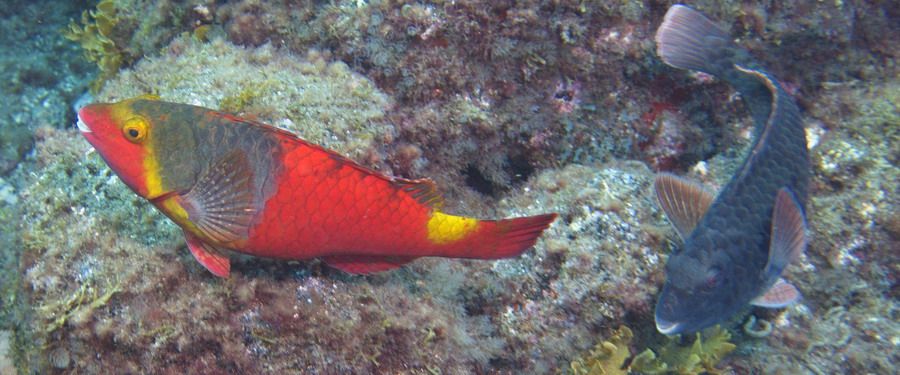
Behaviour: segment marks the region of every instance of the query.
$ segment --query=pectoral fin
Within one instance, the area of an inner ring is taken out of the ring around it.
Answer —
[[[255,213],[252,183],[253,175],[245,154],[239,151],[234,151],[206,170],[198,179],[192,188],[181,199],[180,203],[188,214],[188,218],[207,239],[222,244],[246,238],[248,234],[251,221]]]
[[[766,279],[779,276],[786,266],[794,259],[804,252],[806,247],[806,225],[804,215],[800,206],[790,191],[786,188],[781,188],[777,193],[773,212],[770,242],[769,257],[763,275]]]
[[[189,249],[197,261],[213,274],[220,277],[228,277],[230,272],[230,261],[227,255],[225,255],[224,251],[212,245],[206,243],[195,236],[185,231],[185,238]]]
[[[707,211],[715,198],[714,194],[699,184],[671,174],[664,173],[657,176],[654,185],[659,204],[682,239],[687,238]]]
[[[779,278],[777,282],[765,293],[751,301],[752,305],[769,308],[780,308],[789,305],[799,299],[800,295],[799,291],[794,286],[783,279]]]

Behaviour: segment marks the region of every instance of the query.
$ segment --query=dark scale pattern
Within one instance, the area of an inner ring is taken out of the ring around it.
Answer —
[[[668,279],[657,307],[657,326],[669,330],[678,322],[677,332],[695,331],[714,324],[735,314],[774,283],[780,275],[781,269],[763,275],[769,257],[772,217],[778,189],[786,188],[793,193],[801,208],[805,211],[809,176],[809,164],[806,138],[798,108],[776,79],[760,68],[748,53],[733,44],[727,34],[699,13],[683,6],[674,6],[669,12],[657,35],[660,54],[664,61],[676,67],[702,70],[726,81],[739,91],[757,125],[755,143],[733,178],[722,190],[694,230],[686,239],[682,250],[671,257],[667,266]]]
[[[770,78],[778,99],[773,108],[775,112],[759,126],[757,132],[760,136],[734,178],[720,193],[693,233],[687,238],[681,255],[709,260],[704,264],[729,264],[729,280],[735,280],[730,299],[734,301],[748,301],[762,293],[780,275],[763,275],[762,271],[768,260],[772,215],[776,194],[780,188],[787,187],[794,193],[801,207],[805,207],[809,177],[808,156],[804,131],[797,107],[775,81]],[[744,303],[722,303],[730,309],[721,312],[723,317],[731,316],[743,308]],[[742,73],[741,79],[752,80],[769,79],[763,72],[759,76],[749,73]],[[735,86],[742,87],[752,86],[746,82],[736,82]],[[686,280],[685,284],[696,283],[696,280]],[[762,102],[757,99],[749,102]],[[772,96],[768,94],[770,104]]]

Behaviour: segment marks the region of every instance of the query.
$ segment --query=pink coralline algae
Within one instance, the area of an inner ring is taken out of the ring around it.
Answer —
[[[574,111],[580,103],[580,85],[576,82],[572,82],[566,79],[564,79],[557,82],[554,90],[550,98],[551,104],[558,114],[568,114]]]
[[[679,157],[687,148],[689,140],[702,138],[702,134],[698,134],[687,122],[674,105],[664,102],[652,103],[651,109],[640,118],[638,128],[641,139],[636,143],[643,159],[655,170],[662,171],[676,169],[679,165]]]

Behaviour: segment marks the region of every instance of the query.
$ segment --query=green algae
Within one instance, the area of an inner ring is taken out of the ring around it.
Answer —
[[[669,338],[666,344],[658,350],[658,354],[649,348],[639,354],[632,360],[631,369],[649,375],[674,373],[688,375],[707,373],[716,374],[721,372],[715,367],[725,356],[734,350],[736,346],[730,342],[731,334],[726,330],[718,326],[706,330],[703,334],[698,332],[692,344],[688,345],[681,344],[679,338]]]
[[[91,88],[94,92],[98,91],[106,81],[113,78],[123,64],[125,58],[123,50],[112,38],[116,24],[120,21],[117,15],[117,6],[113,0],[104,0],[97,4],[96,10],[85,10],[82,14],[80,25],[74,21],[70,23],[67,29],[63,31],[64,37],[80,44],[84,52],[84,56],[90,61],[96,63],[102,74],[92,83]]]
[[[598,344],[583,358],[577,359],[570,364],[570,373],[574,375],[627,375],[628,371],[625,365],[626,360],[630,357],[629,346],[633,337],[632,331],[627,326],[623,326],[616,330],[609,339]]]
[[[234,95],[224,97],[219,104],[219,109],[223,111],[234,113],[238,113],[242,112],[252,104],[262,93],[266,86],[266,83],[255,83],[243,87],[241,91]]]
[[[607,339],[598,344],[589,352],[570,363],[568,373],[575,375],[626,375],[631,372],[635,372],[651,375],[676,373],[682,375],[717,374],[721,371],[715,367],[726,355],[737,347],[730,342],[731,336],[728,331],[718,326],[708,329],[702,334],[698,332],[694,341],[689,344],[682,344],[680,337],[668,338],[665,344],[656,351],[649,348],[631,358],[629,347],[632,343],[633,333],[628,327],[622,326]]]
[[[85,320],[91,315],[93,311],[107,304],[112,296],[122,290],[121,282],[115,281],[111,281],[107,280],[105,286],[99,286],[97,282],[93,279],[89,279],[84,281],[78,289],[74,293],[63,299],[49,301],[45,304],[36,307],[35,310],[38,314],[44,317],[50,317],[49,322],[43,326],[45,333],[49,334],[65,325],[70,319]]]

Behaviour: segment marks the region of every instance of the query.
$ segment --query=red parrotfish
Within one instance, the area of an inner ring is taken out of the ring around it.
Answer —
[[[189,250],[204,267],[217,276],[228,277],[230,270],[229,250],[262,257],[295,260],[319,258],[331,266],[350,273],[361,274],[397,268],[417,258],[426,256],[480,259],[498,259],[516,256],[529,249],[557,215],[550,214],[501,220],[484,220],[447,214],[441,211],[442,200],[431,179],[410,180],[383,175],[278,128],[203,107],[161,101],[148,95],[110,104],[91,104],[78,111],[78,129],[128,188],[147,200],[182,228]]]

